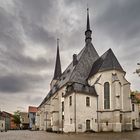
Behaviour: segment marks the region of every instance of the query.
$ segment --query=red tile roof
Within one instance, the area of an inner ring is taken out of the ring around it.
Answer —
[[[28,112],[33,112],[34,113],[35,112],[36,114],[37,110],[37,107],[31,106],[29,106]]]

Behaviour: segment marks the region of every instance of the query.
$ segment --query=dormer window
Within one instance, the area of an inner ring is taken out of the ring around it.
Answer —
[[[71,71],[68,69],[67,72],[68,73]]]

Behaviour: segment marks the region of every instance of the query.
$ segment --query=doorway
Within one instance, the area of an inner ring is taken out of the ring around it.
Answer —
[[[90,130],[90,120],[86,120],[86,130]]]

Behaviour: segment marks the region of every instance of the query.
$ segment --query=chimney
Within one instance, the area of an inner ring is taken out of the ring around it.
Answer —
[[[77,54],[73,54],[73,66],[77,65],[78,61],[77,58]]]

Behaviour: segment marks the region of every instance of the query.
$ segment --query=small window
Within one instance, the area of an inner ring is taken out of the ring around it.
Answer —
[[[120,114],[120,123],[122,123],[122,114]]]
[[[132,104],[132,109],[133,113],[135,110],[135,106],[136,105]]]
[[[67,72],[68,73],[71,71],[68,69]]]
[[[62,113],[64,110],[64,102],[62,102]]]
[[[86,106],[90,106],[90,98],[88,97],[86,97]]]
[[[64,93],[62,93],[62,97],[64,97]]]
[[[72,96],[70,96],[69,99],[69,104],[71,107],[72,103]]]
[[[63,80],[65,80],[65,77],[63,77]]]
[[[62,115],[62,120],[64,120],[64,115]]]
[[[108,121],[106,121],[106,126],[108,126]]]
[[[72,124],[72,118],[70,118],[70,124]]]

